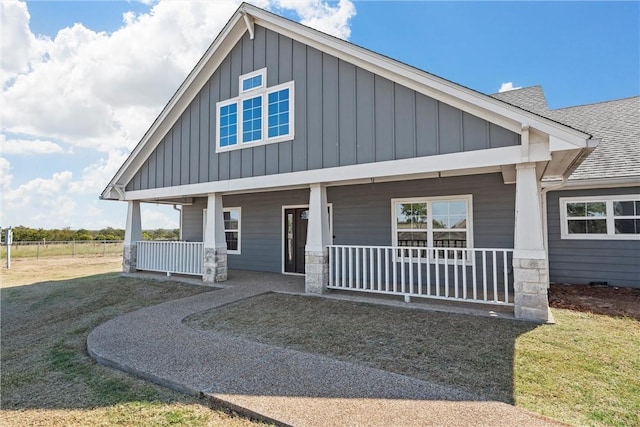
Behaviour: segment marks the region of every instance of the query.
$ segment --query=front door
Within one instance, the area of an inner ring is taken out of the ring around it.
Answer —
[[[285,272],[305,274],[305,248],[307,237],[307,228],[309,212],[309,208],[286,208],[284,218],[284,240]]]

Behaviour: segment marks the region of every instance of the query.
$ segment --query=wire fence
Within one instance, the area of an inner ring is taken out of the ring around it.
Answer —
[[[88,241],[13,241],[11,245],[11,258],[30,258],[53,257],[89,257],[91,256],[102,257],[118,255],[122,255],[123,247],[123,241],[113,241],[105,240],[99,241],[92,240]],[[4,260],[7,256],[7,246],[3,243],[0,252],[0,257]]]

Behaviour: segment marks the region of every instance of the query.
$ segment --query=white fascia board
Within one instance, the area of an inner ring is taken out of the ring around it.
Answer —
[[[161,188],[126,192],[124,200],[138,200],[193,196],[220,192],[225,193],[287,188],[318,183],[349,181],[390,177],[412,176],[433,172],[439,172],[446,176],[449,171],[461,171],[495,167],[503,165],[521,163],[521,146],[511,146],[491,149],[388,161],[278,174]],[[533,150],[530,156],[530,162],[547,161],[551,158],[546,150]]]
[[[244,4],[243,8],[254,17],[255,23],[308,45],[419,92],[520,134],[523,125],[527,125],[571,143],[581,148],[586,146],[586,140],[590,138],[588,134],[521,109],[433,75],[426,73],[392,59],[320,32],[281,18],[250,5]]]
[[[247,30],[241,13],[236,13],[225,27],[187,77],[137,145],[112,179],[102,194],[102,198],[108,198],[110,187],[117,184],[126,185],[148,158],[184,112],[231,50]]]

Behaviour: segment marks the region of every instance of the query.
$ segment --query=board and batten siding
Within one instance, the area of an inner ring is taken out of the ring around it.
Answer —
[[[547,193],[547,215],[550,281],[555,283],[586,284],[593,282],[607,282],[609,285],[640,288],[640,241],[635,240],[605,240],[601,239],[585,240],[561,239],[560,197],[602,196],[636,194],[640,193],[640,187],[620,188],[556,191]]]
[[[254,41],[244,35],[126,187],[127,191],[166,187],[383,161],[516,145],[520,143],[519,135],[393,82],[335,57],[256,25]],[[291,81],[295,81],[295,140],[216,153],[216,102],[238,96],[238,76],[267,67],[267,87]]]
[[[514,228],[515,185],[504,185],[500,174],[483,175],[393,182],[331,187],[327,188],[327,199],[333,206],[333,243],[347,245],[371,245],[390,246],[392,242],[392,215],[391,198],[447,196],[471,194],[473,203],[473,224],[474,246],[478,248],[513,248]],[[292,190],[286,191],[223,196],[224,207],[242,207],[241,254],[228,254],[228,268],[259,271],[281,272],[283,255],[283,206],[308,205],[309,190]],[[182,222],[184,226],[192,225],[192,230],[183,229],[183,235],[202,234],[202,210],[206,204],[206,199],[197,199],[192,207],[185,207],[185,214],[190,209],[199,209],[200,221]]]

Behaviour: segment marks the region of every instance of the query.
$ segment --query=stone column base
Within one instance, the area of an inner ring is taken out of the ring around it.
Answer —
[[[222,282],[227,280],[227,250],[222,248],[204,248],[203,280],[203,282],[208,283]]]
[[[123,249],[123,256],[122,271],[125,273],[133,273],[136,271],[137,261],[137,245],[125,245]]]
[[[534,259],[514,258],[513,263],[514,285],[514,317],[538,322],[553,323],[554,321],[549,309],[548,296],[548,287],[549,281],[547,260],[543,259]]]
[[[305,292],[313,294],[324,294],[327,290],[329,270],[329,259],[327,251],[320,252],[310,251],[305,251]]]

